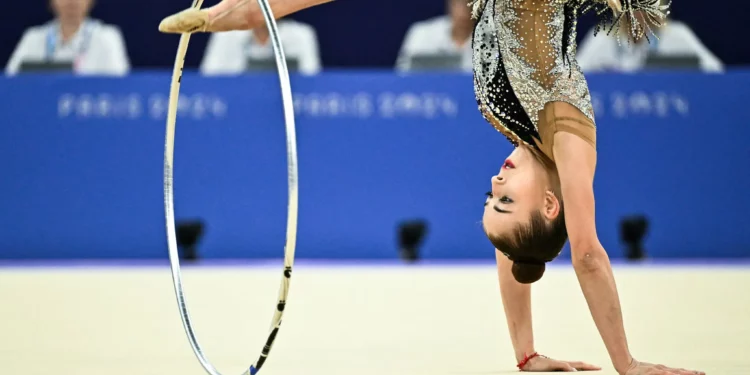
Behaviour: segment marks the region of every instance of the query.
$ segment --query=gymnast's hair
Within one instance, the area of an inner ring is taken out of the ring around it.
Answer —
[[[545,272],[545,263],[554,260],[560,253],[568,237],[562,209],[559,216],[548,223],[539,211],[532,212],[529,224],[519,224],[517,228],[505,235],[493,235],[486,232],[487,237],[496,249],[513,261],[512,274],[519,283],[528,284],[538,281]]]

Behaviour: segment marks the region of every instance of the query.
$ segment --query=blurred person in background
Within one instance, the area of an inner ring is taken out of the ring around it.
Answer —
[[[688,69],[699,69],[705,72],[722,72],[724,68],[722,62],[704,45],[687,24],[668,17],[665,24],[659,28],[653,30],[655,35],[649,36],[650,41],[644,37],[636,38],[631,36],[628,22],[620,25],[619,35],[608,35],[604,31],[595,36],[595,28],[589,31],[582,42],[577,55],[577,59],[581,68],[585,72],[615,72],[628,73],[640,71],[655,67],[669,67],[669,62],[657,60],[673,58],[683,58],[696,61],[681,64],[689,64]],[[675,67],[680,63],[674,61]],[[662,4],[668,2],[662,0]]]
[[[204,75],[235,75],[245,73],[254,60],[260,62],[274,59],[274,53],[268,30],[265,25],[249,31],[231,31],[213,34],[210,37],[200,69]],[[281,42],[288,60],[296,61],[298,65],[297,72],[304,75],[313,75],[319,73],[321,69],[321,63],[317,35],[315,29],[310,25],[289,19],[277,21]],[[275,70],[275,62],[267,68]]]
[[[16,75],[21,71],[24,63],[72,63],[75,74],[90,75],[111,75],[118,76],[127,74],[130,66],[123,37],[119,28],[88,17],[94,0],[51,0],[50,5],[55,18],[46,24],[29,28],[25,31],[6,66],[6,75]]]
[[[457,57],[457,62],[456,70],[472,72],[472,57],[471,38],[474,26],[467,0],[446,0],[447,14],[418,22],[412,25],[407,32],[398,56],[395,68],[400,71],[416,70],[413,64],[413,59],[417,56],[438,56],[445,55]]]

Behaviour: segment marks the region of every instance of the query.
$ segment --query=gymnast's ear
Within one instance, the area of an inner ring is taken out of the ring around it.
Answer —
[[[558,198],[553,192],[549,190],[545,192],[544,199],[544,205],[541,212],[545,219],[549,221],[552,221],[558,218],[561,213],[561,202]]]

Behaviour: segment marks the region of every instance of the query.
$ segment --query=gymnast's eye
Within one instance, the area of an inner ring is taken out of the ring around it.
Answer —
[[[513,203],[513,200],[511,199],[507,196],[503,196],[498,200],[502,203]]]

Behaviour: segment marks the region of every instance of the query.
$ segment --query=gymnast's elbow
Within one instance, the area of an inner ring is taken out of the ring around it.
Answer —
[[[577,275],[595,273],[605,270],[609,267],[609,259],[606,252],[600,243],[597,241],[593,243],[571,244],[572,263]]]

